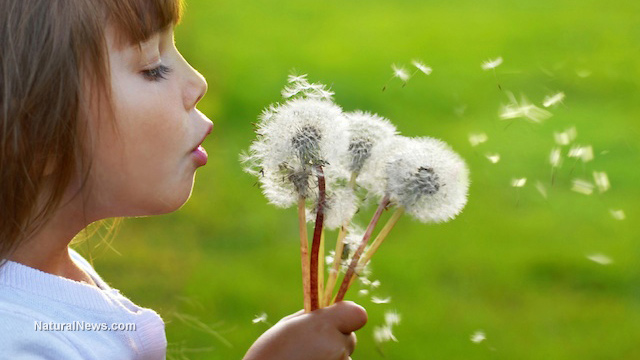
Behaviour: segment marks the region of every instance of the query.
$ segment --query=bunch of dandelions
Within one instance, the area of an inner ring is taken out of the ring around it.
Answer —
[[[454,218],[465,206],[468,183],[468,172],[464,161],[441,141],[429,138],[410,139],[400,136],[390,121],[374,114],[359,111],[347,113],[334,103],[331,92],[324,85],[309,83],[305,75],[292,76],[282,93],[286,101],[271,106],[262,113],[256,126],[256,138],[247,152],[241,155],[241,160],[248,165],[244,170],[258,177],[263,193],[272,204],[285,208],[297,204],[298,209],[301,261],[305,311],[312,311],[343,299],[355,276],[360,274],[402,214],[406,213],[423,222],[441,222]],[[354,216],[362,202],[359,195],[364,194],[381,199],[377,209],[358,243],[349,245],[349,251],[345,251],[345,243]],[[325,285],[324,228],[339,229],[334,255]],[[368,249],[367,245],[384,210],[393,206],[397,207],[393,215]],[[307,219],[315,218],[310,252],[307,231]],[[335,297],[334,290],[341,272],[344,276]],[[347,264],[346,270],[342,271],[340,264]]]

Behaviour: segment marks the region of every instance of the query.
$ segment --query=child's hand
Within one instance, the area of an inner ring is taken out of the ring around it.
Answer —
[[[366,310],[352,302],[340,302],[331,306],[308,313],[299,312],[284,318],[260,336],[245,355],[244,360],[268,360],[272,359],[281,360],[347,360],[355,348],[356,338],[353,332],[364,326],[367,321]]]

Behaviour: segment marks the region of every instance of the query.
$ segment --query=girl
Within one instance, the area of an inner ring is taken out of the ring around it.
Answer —
[[[194,107],[206,92],[206,81],[179,54],[173,40],[173,27],[180,20],[181,0],[1,0],[0,7],[0,359],[34,358],[53,359],[163,359],[167,351],[163,320],[152,310],[139,307],[104,282],[87,261],[68,247],[71,240],[89,224],[108,218],[162,214],[180,209],[191,194],[196,169],[207,162],[207,154],[201,145],[214,124]],[[245,359],[347,359],[356,345],[353,332],[365,325],[366,312],[353,303],[340,303],[308,314],[298,313],[285,318],[260,337],[248,351]]]

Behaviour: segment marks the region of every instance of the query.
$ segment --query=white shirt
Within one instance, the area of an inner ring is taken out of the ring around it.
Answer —
[[[167,345],[163,320],[153,310],[139,307],[105,283],[86,260],[70,248],[69,253],[74,262],[92,278],[97,287],[44,272],[9,260],[0,267],[0,359],[53,359],[57,360],[118,359],[152,360],[165,359]]]

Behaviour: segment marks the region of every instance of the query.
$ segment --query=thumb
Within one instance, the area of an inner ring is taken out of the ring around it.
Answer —
[[[368,317],[365,309],[362,307],[350,301],[342,301],[326,308],[325,309],[330,320],[336,327],[339,331],[345,334],[348,334],[361,328],[366,324]]]

